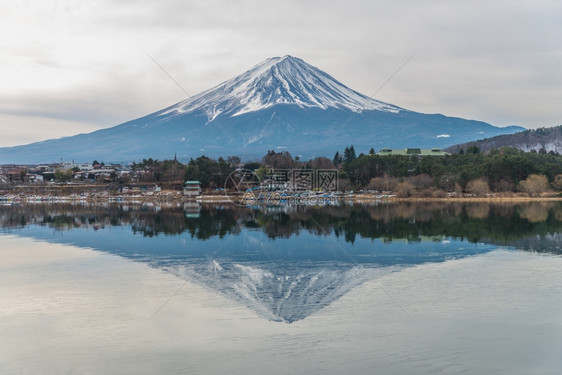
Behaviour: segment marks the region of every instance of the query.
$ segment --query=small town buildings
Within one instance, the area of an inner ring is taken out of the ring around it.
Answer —
[[[438,148],[427,149],[413,148],[398,149],[382,148],[376,155],[393,155],[416,156],[444,156],[449,154]]]
[[[74,161],[70,162],[62,162],[60,165],[61,168],[65,170],[70,169],[72,169],[82,171],[88,171],[92,169],[94,169],[93,168],[92,164],[88,163],[74,163]]]
[[[196,196],[200,195],[201,192],[200,181],[186,181],[183,188],[183,195],[186,196]]]

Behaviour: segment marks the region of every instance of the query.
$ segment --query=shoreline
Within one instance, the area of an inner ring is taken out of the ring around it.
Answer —
[[[518,202],[541,201],[562,201],[562,197],[549,196],[533,197],[515,196],[517,197],[466,197],[430,198],[413,197],[403,198],[396,197],[388,198],[384,198],[385,200],[392,201],[421,202]],[[374,199],[364,199],[363,197],[359,197],[356,201],[361,202],[362,200],[371,201]]]
[[[181,195],[181,192],[173,191],[163,191],[159,193],[137,194],[123,195],[125,194],[92,193],[85,195],[66,194],[58,195],[26,194],[0,194],[0,204],[12,204],[65,203],[141,203],[145,202],[188,203],[237,203],[239,195],[216,195],[210,194],[191,197]],[[486,203],[551,202],[562,201],[562,197],[545,195],[536,197],[526,196],[502,196],[472,197],[468,196],[460,197],[398,197],[394,196],[382,197],[369,194],[354,194],[353,196],[333,197],[324,198],[316,197],[316,203],[308,203],[307,199],[292,199],[293,203],[280,201],[276,205],[324,205],[342,202],[364,203],[381,202],[389,203],[394,202],[435,202],[454,203],[463,202]],[[252,202],[247,204],[267,204],[267,200]]]

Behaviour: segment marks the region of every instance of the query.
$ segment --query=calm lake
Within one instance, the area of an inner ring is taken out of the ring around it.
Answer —
[[[562,374],[562,204],[553,202],[511,203],[385,203],[372,204],[345,204],[321,207],[291,206],[180,205],[132,204],[125,205],[47,204],[0,206],[0,374],[326,374],[459,374]]]

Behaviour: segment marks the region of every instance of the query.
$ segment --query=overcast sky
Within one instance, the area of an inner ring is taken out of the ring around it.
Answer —
[[[100,1],[0,0],[0,147],[71,135],[108,127],[145,115],[185,99],[185,95],[146,55],[151,55],[192,95],[216,85],[243,72],[269,57],[292,54],[325,71],[349,87],[370,96],[410,57],[415,55],[374,97],[410,110],[481,120],[500,126],[515,124],[531,128],[562,125],[562,1],[523,1],[451,1],[392,0],[388,1],[332,1],[268,0],[218,1],[152,0]]]

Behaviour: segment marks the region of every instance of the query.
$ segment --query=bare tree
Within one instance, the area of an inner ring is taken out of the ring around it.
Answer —
[[[398,183],[395,189],[396,194],[400,197],[410,197],[415,193],[415,189],[414,185],[409,182],[400,182],[402,183]]]
[[[141,172],[139,172],[138,177],[139,182],[153,182],[155,181],[155,177],[153,172],[145,171]]]
[[[559,191],[562,190],[562,174],[559,174],[555,176],[553,181],[552,184],[553,188]]]
[[[367,186],[368,190],[387,191],[392,191],[397,187],[398,181],[396,178],[385,173],[383,176],[379,177],[372,178]]]
[[[228,156],[226,161],[229,166],[233,168],[239,167],[238,166],[240,163],[241,165],[241,158],[238,156]]]
[[[485,196],[490,193],[490,191],[488,183],[485,179],[482,178],[478,179],[472,180],[467,183],[466,189],[468,192],[473,194],[477,196]]]
[[[434,185],[434,182],[432,177],[427,174],[422,174],[410,177],[407,181],[413,184],[414,186],[417,190],[421,190],[428,189]]]
[[[271,167],[281,169],[292,169],[295,163],[290,153],[286,151],[280,152],[278,153],[272,150],[264,156],[262,160],[262,164]]]
[[[497,192],[504,192],[513,191],[514,187],[513,183],[509,180],[505,179],[501,179],[501,180],[494,183],[493,184],[493,190]]]
[[[316,169],[335,169],[335,165],[334,165],[333,161],[325,157],[316,157],[308,162],[311,168]]]
[[[162,180],[168,182],[182,182],[185,172],[184,168],[183,168],[179,165],[176,163],[172,165],[168,168],[168,169],[164,174]]]
[[[527,179],[520,182],[519,186],[521,190],[527,193],[531,196],[537,196],[544,192],[548,189],[548,179],[542,175],[532,174],[527,177]]]

